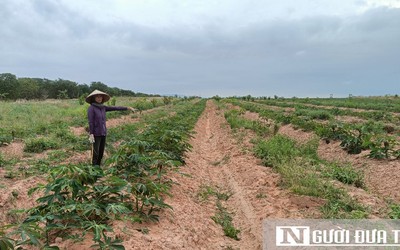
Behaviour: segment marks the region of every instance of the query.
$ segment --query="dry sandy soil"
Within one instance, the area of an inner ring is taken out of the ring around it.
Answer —
[[[195,127],[195,134],[190,142],[193,147],[191,152],[186,155],[186,165],[181,168],[179,173],[175,172],[169,173],[169,177],[179,184],[171,188],[172,197],[166,197],[166,202],[172,206],[174,210],[164,210],[160,212],[160,221],[156,223],[133,224],[129,222],[114,221],[115,234],[122,238],[126,249],[225,249],[229,248],[238,249],[262,249],[262,223],[264,219],[273,218],[315,218],[319,216],[318,208],[321,204],[320,200],[313,198],[293,195],[279,186],[280,176],[273,172],[271,168],[261,166],[259,160],[241,148],[242,143],[234,138],[226,121],[223,116],[223,112],[218,110],[213,102],[209,101],[205,110],[199,119]],[[225,236],[221,226],[216,224],[211,218],[217,212],[215,196],[204,200],[198,196],[206,186],[225,192],[233,194],[223,205],[228,211],[232,213],[233,223],[240,231],[238,241]],[[82,243],[74,243],[69,240],[59,242],[58,246],[62,249],[89,249],[93,243],[89,235]],[[34,199],[23,195],[14,199],[13,208],[31,206]],[[34,178],[16,182],[10,189],[17,186],[21,188],[19,193],[24,193],[28,186],[39,181]],[[10,205],[4,205],[10,199],[10,195],[2,193],[0,197],[0,210],[3,215],[10,209]],[[148,229],[150,233],[144,234],[138,231],[144,228]]]
[[[129,222],[113,221],[115,234],[123,238],[125,249],[262,249],[262,220],[272,218],[318,218],[320,214],[318,209],[323,201],[313,198],[295,195],[280,187],[280,176],[269,168],[262,166],[258,160],[248,152],[250,132],[246,132],[247,136],[239,137],[233,134],[223,116],[223,111],[218,109],[210,100],[204,112],[200,117],[194,129],[195,134],[190,142],[193,148],[186,156],[186,165],[180,168],[180,172],[172,172],[167,175],[178,184],[171,188],[172,197],[166,197],[166,202],[172,206],[174,210],[164,210],[160,212],[160,221],[156,223],[133,224]],[[349,193],[358,200],[372,208],[372,215],[379,218],[379,211],[384,205],[384,198],[388,198],[400,203],[400,161],[379,161],[366,158],[365,154],[350,155],[341,149],[338,142],[326,143],[321,140],[318,151],[320,158],[350,163],[357,168],[365,171],[367,191],[351,187],[347,187]],[[4,170],[0,167],[0,184],[7,188],[0,195],[0,221],[10,223],[18,219],[8,212],[13,209],[26,208],[34,206],[36,197],[28,197],[26,193],[28,189],[44,181],[42,177],[33,177],[16,181],[3,178]],[[223,205],[232,214],[234,226],[241,230],[238,241],[225,236],[221,227],[210,218],[216,214],[216,198],[211,196],[205,200],[199,196],[204,190],[205,186],[233,195]],[[315,134],[294,129],[290,124],[280,127],[279,133],[286,135],[300,142],[304,142],[312,138]],[[89,249],[93,243],[90,235],[83,242],[74,243],[70,240],[57,239],[58,245],[61,249],[76,250]],[[16,155],[22,157],[23,142],[17,142],[9,146],[0,148],[4,155]],[[122,117],[108,122],[108,126],[116,126],[123,123],[136,122],[137,118]],[[74,155],[70,160],[76,163],[86,160],[88,152]],[[254,120],[259,119],[257,113],[245,112],[244,117]],[[149,229],[149,234],[140,233],[140,229]],[[79,134],[83,132],[81,127],[73,131]]]
[[[357,155],[353,155],[349,154],[340,147],[340,142],[332,142],[328,144],[323,140],[320,140],[318,150],[318,154],[321,159],[332,161],[337,161],[343,163],[348,163],[360,171],[364,172],[367,191],[347,186],[348,192],[360,202],[372,208],[372,216],[379,216],[384,206],[385,200],[390,200],[399,203],[400,201],[400,160],[378,160],[367,158],[368,152],[365,151]],[[312,132],[307,132],[294,128],[291,124],[280,127],[278,134],[279,133],[294,139],[301,144],[317,136]],[[261,120],[257,113],[247,112],[243,115],[246,119],[257,120]]]

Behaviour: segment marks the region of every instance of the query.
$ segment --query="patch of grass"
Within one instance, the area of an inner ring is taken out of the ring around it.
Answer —
[[[400,219],[400,205],[398,204],[392,204],[388,207],[390,208],[389,214],[389,218],[392,219],[396,219],[396,220]]]
[[[215,215],[210,218],[216,223],[222,226],[225,236],[227,236],[231,238],[236,240],[240,240],[238,236],[240,232],[240,230],[234,227],[233,223],[232,222],[232,215],[227,210],[221,203],[220,201],[217,201],[217,211]]]
[[[353,199],[347,196],[342,199],[333,199],[328,201],[321,209],[325,219],[364,219],[368,217],[368,214],[365,208],[359,204]]]
[[[317,151],[318,145],[315,139],[300,145],[293,140],[285,136],[277,135],[266,141],[261,140],[255,144],[255,154],[262,159],[265,165],[271,166],[282,175],[282,182],[285,187],[297,194],[320,197],[328,201],[321,209],[324,218],[365,218],[368,214],[366,209],[349,196],[343,189],[336,188],[326,177],[337,179],[348,184],[353,184],[359,186],[363,185],[362,176],[353,170],[349,166],[345,168],[337,164],[331,163],[325,163],[332,167],[325,169],[322,175],[318,172],[322,169],[321,165],[322,161],[318,158]]]
[[[213,187],[206,185],[201,185],[199,190],[197,194],[197,197],[202,201],[204,201],[208,200],[209,197],[214,195],[215,193],[215,191]]]
[[[221,192],[217,190],[215,193],[215,195],[219,201],[220,200],[227,201],[233,194],[234,193],[228,192]]]
[[[11,179],[13,179],[17,177],[17,174],[13,171],[8,171],[4,176],[4,178]]]
[[[285,163],[290,161],[299,154],[299,150],[294,141],[287,137],[278,134],[270,139],[266,141],[267,140],[261,140],[255,145],[254,152],[257,157],[262,159],[264,164],[267,166],[278,166]]]
[[[235,228],[232,222],[232,214],[228,212],[226,208],[222,205],[221,201],[226,201],[232,196],[232,192],[223,192],[217,187],[215,188],[209,185],[201,185],[197,197],[202,201],[208,200],[210,196],[214,196],[217,198],[216,202],[217,210],[215,216],[211,217],[214,222],[222,226],[225,235],[239,241],[238,235],[241,231]]]
[[[197,196],[202,201],[209,200],[207,199],[211,196],[214,196],[219,200],[227,201],[233,194],[230,192],[225,192],[221,191],[219,187],[214,187],[207,185],[203,185],[205,184],[201,185],[198,193]]]
[[[60,147],[59,143],[55,140],[51,138],[45,137],[41,137],[37,138],[33,138],[29,140],[26,141],[24,149],[24,152],[33,153],[40,153],[46,150],[53,149],[57,149]]]
[[[6,166],[7,162],[4,158],[2,154],[0,152],[0,167],[2,167]]]
[[[71,155],[70,153],[63,150],[54,150],[56,151],[49,152],[48,156],[48,160],[54,163],[56,163],[61,162],[67,158]]]
[[[244,114],[245,110],[229,110],[224,113],[224,115],[231,128],[234,129],[243,128],[250,129],[257,133],[257,135],[261,136],[265,136],[271,134],[270,130],[269,125],[257,120],[256,121],[252,121],[244,118],[240,116],[240,115]]]
[[[339,181],[345,184],[353,185],[356,187],[361,188],[365,188],[364,178],[362,173],[359,171],[354,170],[354,168],[349,164],[342,165],[339,163],[333,162],[329,162],[331,163],[327,163],[327,167],[323,169],[323,175]]]

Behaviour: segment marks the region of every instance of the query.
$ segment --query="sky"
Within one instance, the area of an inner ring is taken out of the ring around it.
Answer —
[[[210,97],[216,95],[225,97],[237,95],[299,97],[334,97],[400,94],[400,0],[194,0],[0,0],[0,73],[11,73],[19,77],[35,77],[55,80],[59,78],[83,84],[99,81],[111,86],[146,93]]]

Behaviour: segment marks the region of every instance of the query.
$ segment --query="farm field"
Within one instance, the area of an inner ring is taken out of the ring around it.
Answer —
[[[140,113],[112,113],[107,118],[108,127],[106,164],[100,170],[89,167],[90,149],[85,130],[87,106],[79,105],[76,100],[47,102],[1,103],[0,158],[0,218],[3,234],[0,241],[30,249],[40,249],[46,246],[62,249],[219,249],[262,249],[262,220],[272,218],[385,218],[398,219],[400,215],[400,175],[399,120],[397,99],[374,98],[372,107],[370,97],[347,100],[326,99],[316,100],[290,99],[279,100],[223,99],[172,99],[168,101],[125,98],[117,101],[118,106],[131,106],[141,109]]]

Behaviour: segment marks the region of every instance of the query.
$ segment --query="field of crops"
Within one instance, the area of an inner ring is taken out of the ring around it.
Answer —
[[[146,99],[118,98],[116,105],[137,107],[141,113],[113,112],[107,115],[108,134],[105,164],[101,169],[90,166],[90,145],[87,139],[86,105],[80,105],[78,100],[66,100],[17,102],[1,102],[0,109],[0,246],[4,248],[47,249],[177,249],[262,249],[262,220],[269,218],[385,218],[398,219],[400,215],[400,113],[400,100],[396,97],[327,99],[273,99],[240,98],[188,99]]]

